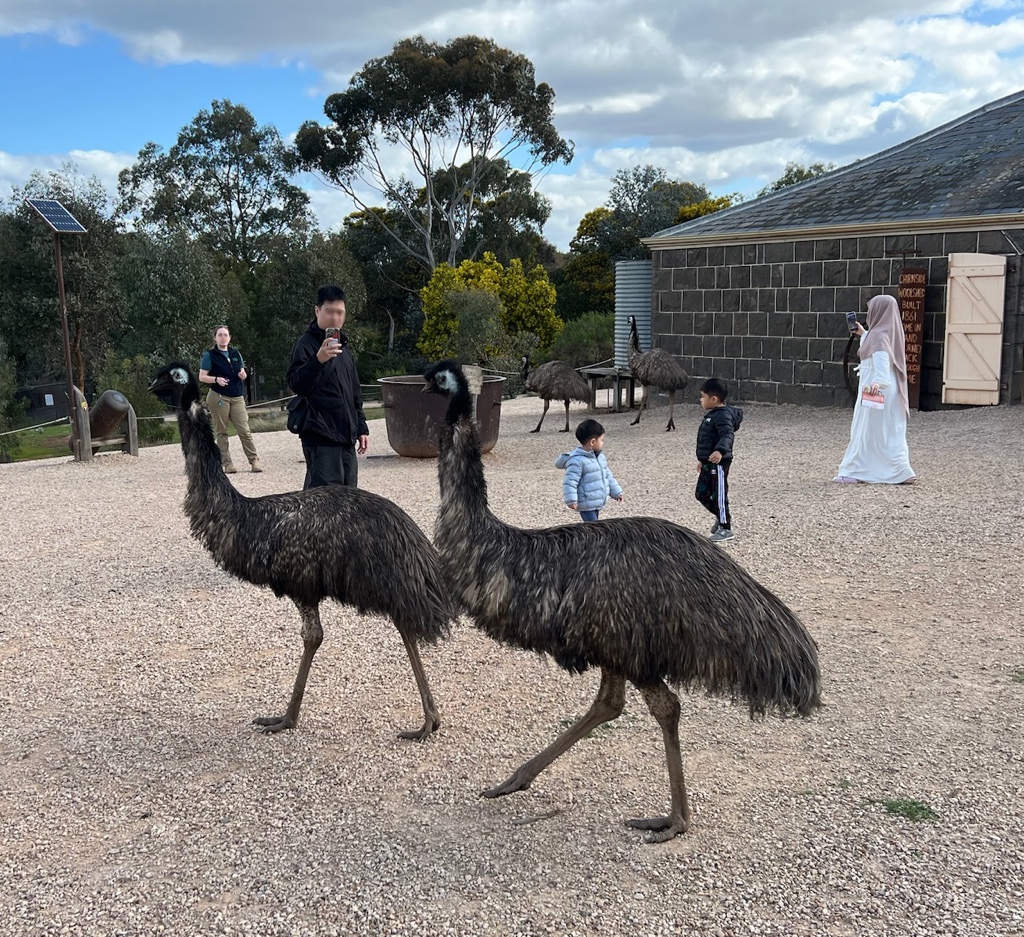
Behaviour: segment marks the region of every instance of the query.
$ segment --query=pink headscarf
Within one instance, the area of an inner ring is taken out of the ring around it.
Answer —
[[[909,407],[905,345],[905,336],[901,316],[897,302],[892,296],[880,295],[869,300],[867,306],[867,333],[862,339],[858,353],[862,360],[866,359],[876,352],[884,351],[888,354],[897,377],[896,386],[897,392],[905,411],[909,413]]]

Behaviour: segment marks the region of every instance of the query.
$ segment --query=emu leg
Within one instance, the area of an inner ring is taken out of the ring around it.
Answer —
[[[323,641],[323,632],[320,620],[318,606],[303,605],[295,601],[303,622],[302,633],[304,648],[303,654],[293,688],[291,699],[285,715],[276,717],[258,717],[253,719],[253,724],[259,726],[264,733],[273,733],[293,728],[297,725],[304,692],[313,657]]]
[[[669,416],[666,431],[674,431],[676,427],[674,421],[674,402],[675,390],[670,388],[669,395]]]
[[[569,417],[570,399],[564,399],[565,413],[565,428],[559,432],[570,432]]]
[[[532,433],[536,433],[539,432],[544,419],[549,408],[550,401],[546,399],[544,401],[544,406],[541,418],[534,430],[529,431]]]
[[[648,405],[649,388],[644,384],[641,405],[636,417],[629,425],[637,425],[640,421],[642,414]]]
[[[671,796],[671,813],[665,817],[642,818],[625,821],[630,828],[653,831],[644,839],[649,843],[664,842],[689,829],[691,820],[685,786],[678,730],[680,708],[678,697],[661,681],[655,685],[648,687],[639,687],[650,712],[658,722],[662,729],[669,775]]]
[[[501,784],[483,792],[481,796],[494,798],[528,788],[537,775],[586,734],[598,726],[616,718],[621,714],[624,704],[624,678],[602,668],[602,679],[594,702],[586,714],[545,749],[522,765],[517,771]]]
[[[433,699],[424,668],[421,661],[416,643],[404,629],[399,626],[399,630],[406,648],[420,695],[424,713],[424,724],[419,730],[399,732],[398,738],[423,741],[441,726],[439,713]]]

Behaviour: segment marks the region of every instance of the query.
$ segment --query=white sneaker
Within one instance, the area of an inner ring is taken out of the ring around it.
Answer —
[[[719,527],[719,528],[710,538],[711,542],[718,543],[727,541],[733,539],[734,535],[732,529],[727,529]]]

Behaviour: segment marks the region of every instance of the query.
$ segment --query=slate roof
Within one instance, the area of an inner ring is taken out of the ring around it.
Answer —
[[[656,233],[644,242],[656,250],[658,239],[717,236],[809,228],[829,228],[891,222],[926,221],[1019,213],[1024,221],[1024,90],[993,102],[911,140],[808,181]]]

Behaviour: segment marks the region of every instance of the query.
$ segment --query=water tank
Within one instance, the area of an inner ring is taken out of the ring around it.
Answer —
[[[636,319],[641,350],[646,351],[651,348],[652,262],[648,260],[634,261],[619,261],[615,263],[615,367],[628,367],[629,325],[626,318],[631,315]]]

